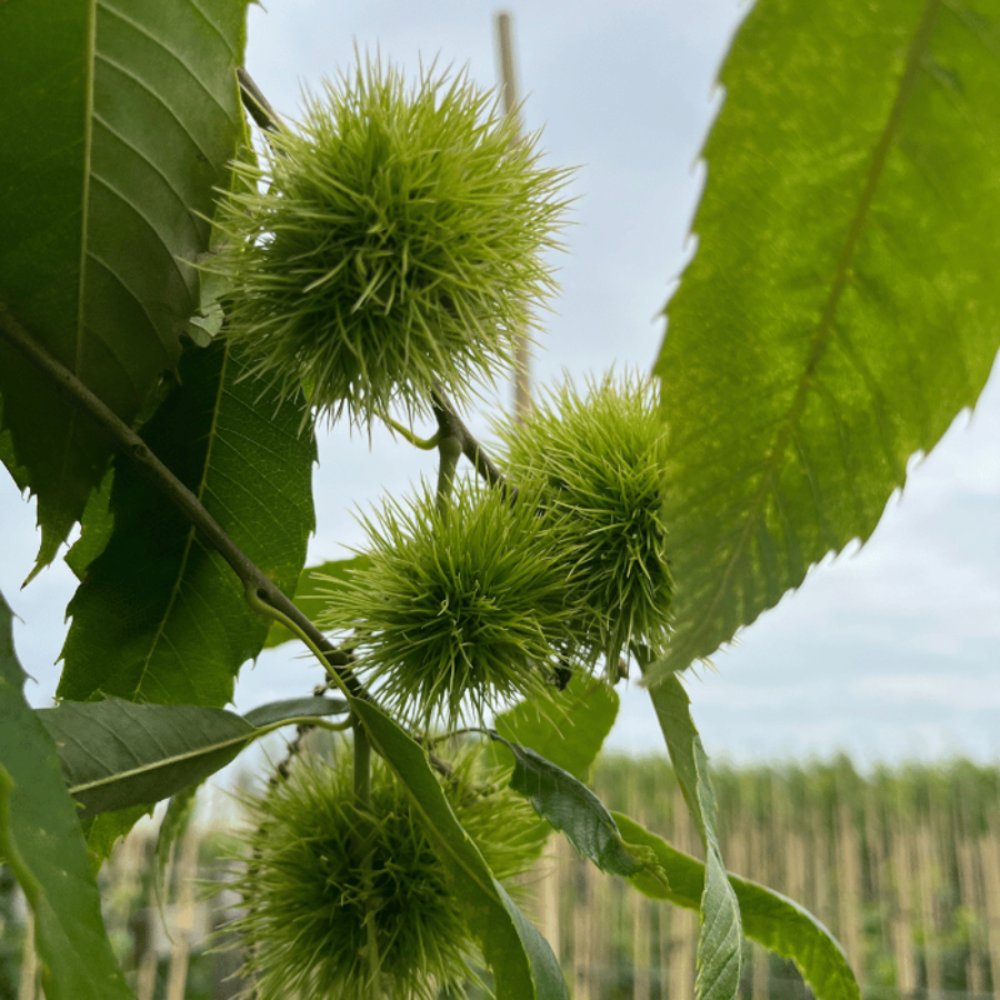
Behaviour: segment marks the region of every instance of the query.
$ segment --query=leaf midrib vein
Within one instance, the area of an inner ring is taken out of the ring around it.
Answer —
[[[247,742],[257,734],[252,726],[246,733],[207,746],[191,748],[140,766],[73,785],[67,789],[73,797],[91,790],[115,784],[136,776],[155,773],[185,761],[212,755],[237,745]]]
[[[83,116],[83,131],[84,139],[81,201],[79,277],[74,353],[72,372],[82,378],[84,343],[86,286],[86,263],[89,236],[90,184],[92,158],[94,98],[97,6],[96,1],[90,7],[85,44],[86,82],[86,92]],[[67,431],[60,463],[59,479],[61,492],[67,480],[72,478],[69,468],[69,458],[75,451],[73,443],[82,412],[76,407],[70,407],[67,419]]]

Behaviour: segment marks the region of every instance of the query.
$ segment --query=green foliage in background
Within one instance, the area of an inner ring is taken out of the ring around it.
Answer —
[[[99,916],[95,866],[157,798],[175,795],[158,851],[158,875],[190,816],[194,787],[265,731],[294,722],[299,730],[253,803],[261,830],[280,812],[289,844],[302,835],[298,782],[310,773],[304,734],[316,726],[351,734],[338,742],[334,796],[354,896],[350,957],[323,966],[318,995],[382,996],[386,976],[410,996],[431,996],[431,980],[477,969],[498,1000],[561,1000],[569,994],[553,951],[498,878],[508,870],[469,833],[484,802],[499,804],[489,832],[535,856],[552,830],[561,830],[589,861],[656,899],[699,909],[698,1000],[732,1000],[742,979],[743,929],[798,963],[822,1000],[852,1000],[858,988],[830,931],[784,898],[727,874],[712,778],[679,673],[734,637],[830,552],[870,535],[915,452],[931,449],[960,409],[974,405],[1000,346],[1000,306],[993,269],[1000,247],[1000,184],[992,155],[1000,125],[999,1],[760,2],[749,12],[720,74],[728,96],[704,150],[709,179],[694,225],[699,247],[666,311],[669,327],[650,382],[632,374],[554,390],[534,412],[497,425],[498,447],[476,441],[449,400],[498,375],[532,303],[552,289],[548,259],[563,221],[565,171],[547,166],[467,76],[423,74],[415,87],[369,58],[309,101],[301,127],[278,122],[242,67],[246,4],[210,0],[138,7],[118,0],[0,4],[0,457],[17,486],[36,495],[43,541],[34,572],[51,562],[76,522],[83,534],[66,558],[78,579],[56,708],[33,713],[24,700],[7,604],[0,606],[0,852],[33,910],[48,997],[129,997]],[[437,459],[437,481],[414,500],[393,497],[369,520],[369,547],[351,559],[304,571],[312,508],[313,420],[380,421]],[[618,709],[613,687],[633,664],[643,673],[670,753],[657,786],[677,780],[704,853],[703,868],[627,814],[614,815],[584,784]],[[315,919],[325,900],[300,892],[270,897],[267,921],[242,925],[256,950],[244,969],[274,988],[309,982],[315,953],[332,954],[337,925]],[[240,669],[265,646],[296,639],[318,660],[313,692],[239,716],[225,710]],[[448,901],[448,921],[391,926],[388,900],[406,898],[407,868],[371,835],[402,813]],[[463,772],[448,757],[457,740],[502,766],[463,800]],[[253,841],[238,891],[251,912],[260,901]],[[395,401],[405,416],[432,414],[437,433],[423,441],[388,411]],[[243,101],[267,151],[258,171]],[[458,473],[466,459],[482,483]]]

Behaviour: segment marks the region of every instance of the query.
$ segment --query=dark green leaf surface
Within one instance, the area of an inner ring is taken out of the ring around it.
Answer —
[[[6,430],[0,430],[0,462],[7,467],[19,491],[23,492],[28,489],[29,483],[28,471],[18,464],[10,432]],[[3,417],[3,399],[0,395],[0,428],[6,427]]]
[[[729,879],[739,903],[744,931],[747,936],[780,955],[793,960],[818,1000],[860,1000],[860,991],[854,975],[838,942],[813,915],[788,898],[763,886],[730,874]],[[705,866],[700,861],[676,850],[622,813],[612,813],[619,829],[629,842],[647,847],[654,852],[669,882],[668,889],[644,873],[629,880],[638,890],[653,898],[666,900],[688,909],[699,910],[705,883]]]
[[[602,679],[577,671],[570,679],[564,690],[546,688],[496,716],[494,723],[496,730],[505,740],[533,748],[536,752],[580,781],[585,781],[605,739],[613,726],[619,707],[619,699],[615,690]],[[534,849],[540,856],[552,830],[548,821],[539,819],[533,833],[523,835],[535,841]],[[498,761],[513,768],[516,763],[514,756],[503,744],[493,743]]]
[[[557,830],[562,831],[581,855],[587,858],[605,873],[629,877],[645,871],[654,881],[659,875],[656,859],[648,850],[624,842],[610,813],[593,792],[571,774],[548,761],[529,749],[503,739],[493,730],[489,730],[489,737],[504,744],[515,757],[515,765],[509,786],[528,799],[538,814]]]
[[[1000,345],[1000,174],[996,167],[1000,117],[1000,4],[995,0],[948,4],[935,0],[833,0],[817,3],[759,0],[739,31],[721,72],[726,101],[704,149],[708,183],[693,225],[699,247],[667,309],[668,332],[655,369],[662,381],[664,418],[670,425],[667,509],[676,593],[673,609],[676,629],[663,669],[680,669],[712,652],[803,580],[809,567],[854,539],[868,540],[893,492],[904,484],[909,456],[932,448],[961,409],[975,405]]]
[[[305,568],[301,573],[294,597],[295,604],[310,620],[314,620],[323,607],[323,599],[326,594],[343,586],[352,572],[366,569],[372,564],[369,556],[359,555],[352,558],[327,562],[318,566]],[[272,648],[298,638],[278,622],[273,622],[268,632],[264,648]]]
[[[100,813],[151,805],[207,778],[235,758],[247,744],[287,720],[344,713],[346,703],[325,698],[300,699],[263,706],[246,718],[223,710],[195,706],[135,704],[115,697],[103,701],[83,703],[65,701],[56,708],[41,710],[37,713],[56,745],[69,790],[82,807],[81,818],[85,819]]]
[[[619,705],[619,696],[605,681],[577,671],[563,691],[549,688],[527,700],[522,701],[496,717],[494,727],[504,739],[530,747],[538,754],[581,781],[586,781],[591,767],[617,716]]]
[[[706,854],[706,875],[700,904],[701,928],[698,950],[698,975],[695,994],[701,1000],[731,1000],[736,996],[740,982],[742,937],[739,905],[722,860],[717,831],[717,811],[714,791],[710,782],[707,757],[690,713],[690,702],[679,678],[671,675],[651,690],[652,700],[683,795],[700,834]]]
[[[485,958],[494,975],[496,1000],[568,1000],[568,994],[559,965],[546,941],[523,915],[494,877],[474,844],[458,822],[430,766],[425,751],[402,729],[376,707],[364,700],[353,700],[352,707],[364,725],[373,746],[407,788],[443,861],[447,864],[456,888],[456,897],[468,916],[470,927],[481,943]]]
[[[11,609],[0,594],[0,857],[9,865],[36,917],[36,945],[44,966],[43,981],[47,1000],[134,1000],[113,957],[101,916],[100,894],[91,870],[76,807],[65,786],[56,752],[39,719],[25,701],[22,690],[25,675],[14,653]]]
[[[178,0],[172,3],[133,3],[126,0],[39,0],[0,5],[0,298],[43,345],[129,423],[163,372],[176,366],[187,321],[199,304],[198,274],[189,264],[207,249],[214,186],[224,186],[243,126],[235,70],[242,61],[247,0]],[[38,502],[43,538],[40,565],[50,560],[103,476],[111,453],[111,440],[0,339],[0,393],[4,397],[3,420]]]
[[[349,704],[343,699],[314,696],[276,701],[257,707],[244,714],[244,720],[254,726],[263,728],[305,718],[319,718],[348,713],[350,709]]]
[[[222,706],[232,699],[234,679],[241,665],[260,651],[269,624],[248,607],[240,582],[222,558],[206,547],[187,520],[122,457],[116,460],[111,506],[115,519],[111,538],[88,570],[68,609],[73,619],[63,651],[65,666],[58,690],[59,697],[83,702],[97,693],[146,702]],[[142,430],[145,442],[198,497],[235,543],[287,593],[294,587],[304,562],[308,535],[315,526],[310,487],[315,447],[310,429],[299,431],[303,417],[302,405],[291,400],[279,405],[274,393],[241,376],[245,369],[223,341],[185,355],[181,368],[181,383]]]

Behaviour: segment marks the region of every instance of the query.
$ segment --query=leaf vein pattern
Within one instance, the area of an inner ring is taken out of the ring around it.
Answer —
[[[107,191],[129,208],[134,215],[143,223],[148,230],[152,232],[167,251],[171,262],[171,266],[183,283],[190,288],[190,282],[187,276],[180,266],[179,260],[170,250],[169,245],[157,230],[152,221],[148,218],[128,195],[113,185],[107,178],[102,175],[95,173],[93,179],[97,183],[104,187]]]
[[[274,526],[280,527],[280,522],[272,513],[272,507],[270,502],[265,502],[256,491],[249,487],[242,479],[238,479],[220,470],[216,470],[213,477],[231,488],[234,493],[239,492],[246,501],[252,503],[262,516],[262,521],[270,522]],[[235,516],[232,506],[221,497],[212,486],[207,486],[205,494],[213,498],[213,508],[218,512],[224,511],[229,514]],[[276,488],[271,491],[284,499],[291,500],[291,496]]]
[[[209,15],[205,9],[195,0],[188,0],[188,6],[195,10],[204,22],[213,30],[223,43],[235,60],[239,54],[235,48],[231,45],[227,36]]]
[[[93,146],[94,76],[94,54],[96,50],[96,7],[91,7],[87,25],[87,37],[85,43],[87,58],[86,104],[84,115],[84,145],[81,202],[83,210],[80,214],[80,238],[79,279],[77,290],[76,328],[74,332],[74,355],[72,371],[79,376],[83,367],[86,285],[86,273],[85,269],[89,238],[89,207]],[[69,458],[75,453],[74,442],[82,417],[77,407],[71,407],[67,416],[65,444],[61,450],[59,465],[58,482],[60,491],[73,479]]]
[[[189,219],[194,229],[203,222],[196,212],[192,210],[167,174],[158,163],[143,154],[127,136],[117,129],[102,116],[95,112],[94,119],[106,132],[131,151],[151,168],[162,180],[165,186],[170,192],[183,212]],[[161,240],[167,246],[167,240]]]
[[[159,334],[159,329],[148,308],[143,302],[125,283],[121,275],[93,249],[88,249],[86,257],[105,272],[109,277],[113,279],[124,292],[134,300],[144,314],[151,328]],[[166,352],[166,344],[162,335],[159,335],[159,339]]]
[[[190,528],[186,533],[184,549],[167,604],[158,622],[156,631],[150,641],[148,650],[142,658],[142,667],[130,700],[138,701],[143,682],[149,672],[152,660],[157,648],[162,640],[176,654],[176,650],[165,629],[180,594],[190,557],[195,534],[194,529]],[[178,658],[178,663],[187,676],[187,667],[182,658]]]
[[[198,86],[223,113],[229,117],[224,106],[206,83],[198,75],[193,72],[190,64],[173,49],[166,44],[162,38],[153,34],[142,24],[127,16],[120,10],[102,5],[105,12],[115,17],[121,22],[127,25],[163,51],[181,67],[188,77],[196,82]],[[208,22],[223,41],[231,54],[235,54],[217,26]],[[199,8],[194,7],[200,14],[204,14]]]
[[[193,134],[185,121],[169,103],[156,91],[151,88],[145,81],[129,68],[102,54],[98,54],[97,58],[109,67],[133,82],[137,86],[148,94],[151,98],[168,112],[193,145],[206,160],[211,161],[210,153],[203,148],[197,137]]]
[[[234,409],[238,408],[253,418],[257,418],[257,409],[248,400],[233,394],[228,387],[223,387],[223,394],[228,402]],[[272,422],[269,428],[269,433],[279,435],[292,443],[298,444],[301,436],[277,422]],[[266,443],[254,441],[256,447],[267,447]],[[281,453],[275,452],[270,452],[277,455]]]
[[[84,329],[88,336],[101,343],[107,353],[108,359],[113,362],[118,372],[118,385],[126,383],[138,394],[134,374],[129,370],[119,355],[114,341],[109,341],[105,336],[105,331],[95,329],[88,324]]]
[[[742,518],[743,522],[734,551],[727,561],[724,572],[701,617],[702,624],[695,632],[703,632],[709,628],[729,590],[731,577],[736,569],[761,517],[793,430],[801,416],[809,388],[834,332],[832,328],[836,310],[850,275],[852,260],[865,227],[869,210],[880,181],[887,157],[897,133],[904,108],[921,70],[922,63],[943,0],[926,0],[921,20],[910,45],[894,103],[873,154],[865,185],[834,272],[830,292],[814,335],[806,366],[786,415],[777,430],[774,444],[767,458],[761,481]]]

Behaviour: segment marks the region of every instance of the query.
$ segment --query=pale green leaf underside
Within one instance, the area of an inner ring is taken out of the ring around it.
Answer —
[[[668,523],[676,589],[674,638],[656,677],[710,654],[803,580],[809,567],[855,538],[868,539],[893,491],[904,483],[909,456],[932,448],[958,412],[976,402],[1000,345],[1000,172],[996,171],[1000,94],[1000,3],[894,0],[873,4],[850,0],[805,4],[759,0],[740,29],[720,75],[726,102],[703,150],[709,179],[693,225],[699,247],[667,309],[668,332],[655,369],[662,381],[664,418],[670,423]]]
[[[740,907],[743,928],[747,936],[780,955],[793,960],[818,1000],[861,1000],[858,984],[840,946],[827,929],[811,914],[793,901],[770,889],[729,873],[729,878]],[[652,898],[662,899],[692,910],[700,910],[705,881],[705,864],[679,851],[626,816],[617,812],[612,814],[623,836],[630,842],[652,849],[664,872],[670,888],[664,891],[663,884],[644,874],[629,879],[637,889]]]
[[[602,679],[577,670],[562,690],[547,688],[516,704],[495,717],[494,727],[504,739],[532,748],[535,752],[580,780],[585,781],[606,737],[610,732],[618,713],[620,700],[614,689]]]
[[[605,873],[629,878],[645,871],[654,881],[659,873],[656,861],[645,849],[627,843],[622,837],[609,811],[593,792],[574,776],[527,748],[503,739],[495,730],[487,730],[489,737],[505,745],[515,758],[515,765],[509,786],[530,801],[536,812],[553,827],[563,833],[581,855],[589,860]]]
[[[177,0],[171,3],[133,3],[126,0],[41,0],[0,5],[0,203],[0,299],[49,350],[129,423],[163,370],[175,368],[187,319],[199,306],[198,278],[190,263],[207,248],[214,187],[223,184],[243,124],[235,73],[243,56],[246,0]],[[42,562],[49,560],[103,475],[112,446],[102,432],[17,355],[0,343],[0,390],[17,457],[39,497],[39,517],[44,536]]]
[[[700,1000],[734,1000],[740,984],[742,934],[739,904],[723,863],[718,837],[716,800],[709,776],[708,759],[690,713],[690,702],[679,679],[672,675],[651,690],[651,697],[682,792],[703,843],[706,858],[704,883],[700,902],[701,928],[698,947],[698,975],[696,983],[696,997]]]
[[[619,697],[613,688],[602,679],[577,670],[562,691],[548,686],[500,713],[494,720],[494,727],[505,740],[532,748],[541,756],[581,781],[586,781],[603,743],[612,728],[619,709]],[[539,856],[552,831],[550,823],[540,818],[532,834],[535,850]],[[513,767],[515,758],[503,745],[494,743],[497,757],[503,764]]]
[[[113,957],[102,919],[100,894],[89,865],[86,847],[75,806],[66,789],[56,752],[41,723],[23,697],[24,673],[14,653],[11,609],[0,594],[0,857],[11,867],[36,917],[36,946],[46,970],[43,979],[47,1000],[134,1000]]]
[[[170,798],[158,830],[154,854],[154,861],[152,883],[160,919],[165,922],[165,908],[169,901],[169,893],[171,878],[171,866],[174,855],[174,846],[184,838],[188,831],[195,814],[198,793],[202,784],[191,784],[182,789]]]

